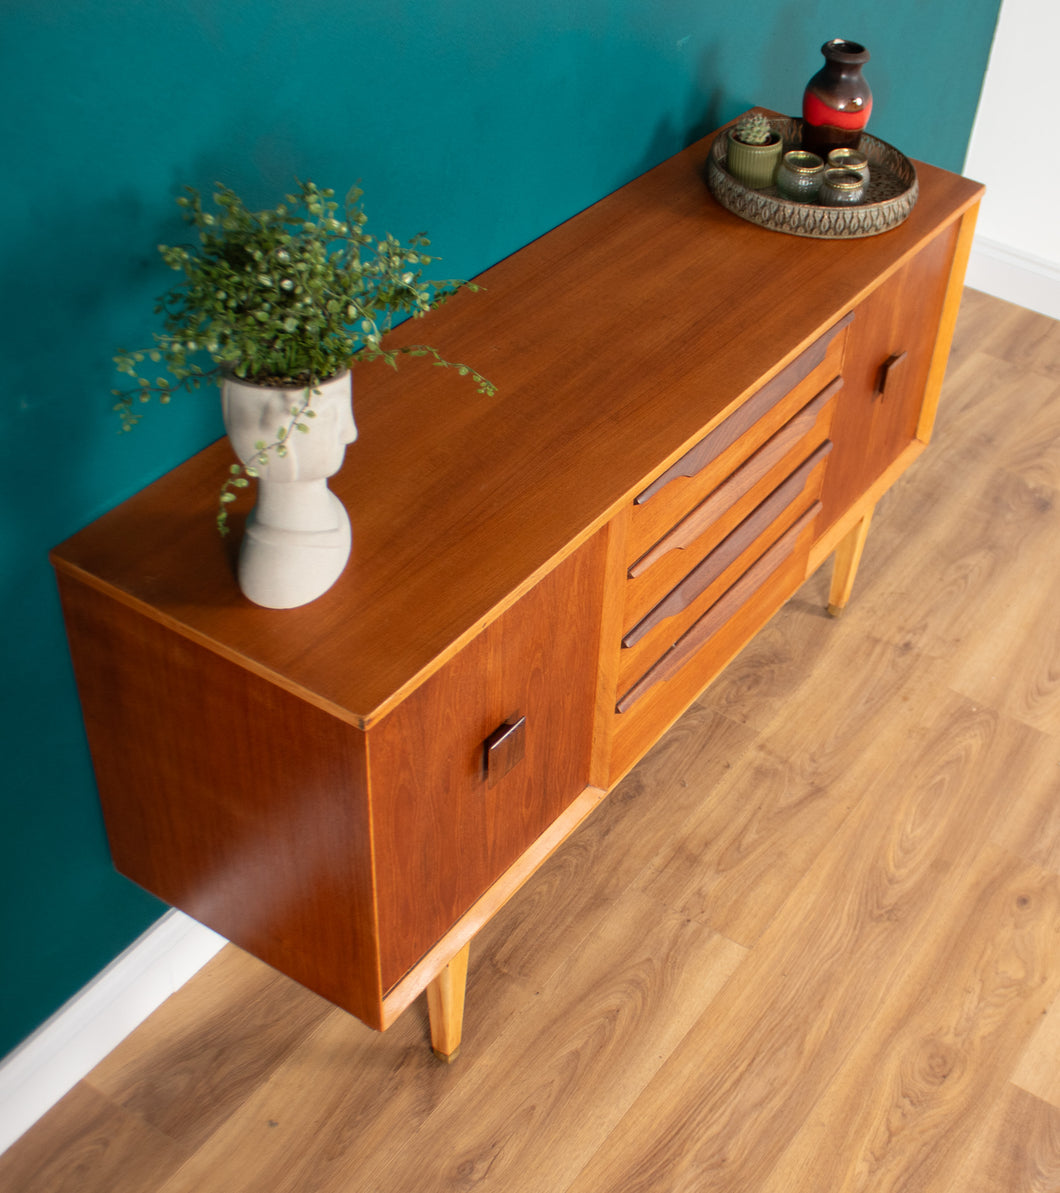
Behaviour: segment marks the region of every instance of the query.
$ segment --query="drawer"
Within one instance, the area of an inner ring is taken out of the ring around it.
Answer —
[[[618,691],[624,694],[653,663],[670,650],[675,642],[817,502],[822,488],[825,466],[832,444],[827,440],[817,447],[694,567],[643,616],[628,622],[621,643]]]
[[[619,695],[614,718],[609,780],[616,783],[642,756],[798,588],[806,577],[809,553],[820,503],[815,502],[733,583],[637,681]]]
[[[624,631],[644,616],[811,455],[827,439],[842,379],[838,377],[730,474],[690,512],[626,570]]]
[[[799,356],[637,495],[634,501],[628,536],[628,564],[632,565],[712,491],[840,374],[847,326],[853,319],[852,313],[835,324]]]

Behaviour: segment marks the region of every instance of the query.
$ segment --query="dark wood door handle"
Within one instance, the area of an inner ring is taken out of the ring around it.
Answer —
[[[517,715],[510,717],[487,737],[484,743],[484,764],[488,785],[492,787],[515,767],[525,757],[526,727],[526,717]]]
[[[874,396],[883,396],[892,371],[906,359],[907,352],[903,351],[899,353],[890,355],[880,367],[878,371]]]

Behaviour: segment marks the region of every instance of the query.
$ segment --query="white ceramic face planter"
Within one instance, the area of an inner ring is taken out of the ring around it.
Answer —
[[[310,405],[317,415],[308,421],[309,433],[292,433],[283,458],[270,451],[267,464],[253,466],[258,474],[256,506],[248,518],[239,556],[238,578],[241,590],[255,604],[274,609],[293,608],[313,600],[329,589],[343,572],[351,550],[351,531],[348,513],[328,487],[327,479],[341,468],[346,446],[358,437],[353,417],[351,375],[347,372],[315,388]],[[226,430],[237,456],[244,462],[254,461],[256,443],[275,441],[277,429],[290,423],[290,411],[304,402],[305,388],[273,388],[251,385],[236,379],[226,379],[222,386],[222,408]]]

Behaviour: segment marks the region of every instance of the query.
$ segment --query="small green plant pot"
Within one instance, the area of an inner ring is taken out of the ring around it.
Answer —
[[[747,187],[760,189],[773,185],[783,153],[783,139],[774,131],[772,141],[762,145],[749,145],[735,139],[731,129],[728,135],[726,163],[728,172]]]

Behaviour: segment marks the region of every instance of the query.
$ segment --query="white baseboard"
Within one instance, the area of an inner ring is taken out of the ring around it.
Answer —
[[[169,911],[0,1064],[0,1154],[9,1147],[115,1047],[224,946],[226,940],[178,911]]]
[[[968,286],[1060,320],[1060,264],[1022,253],[1001,244],[975,236],[965,281]]]

